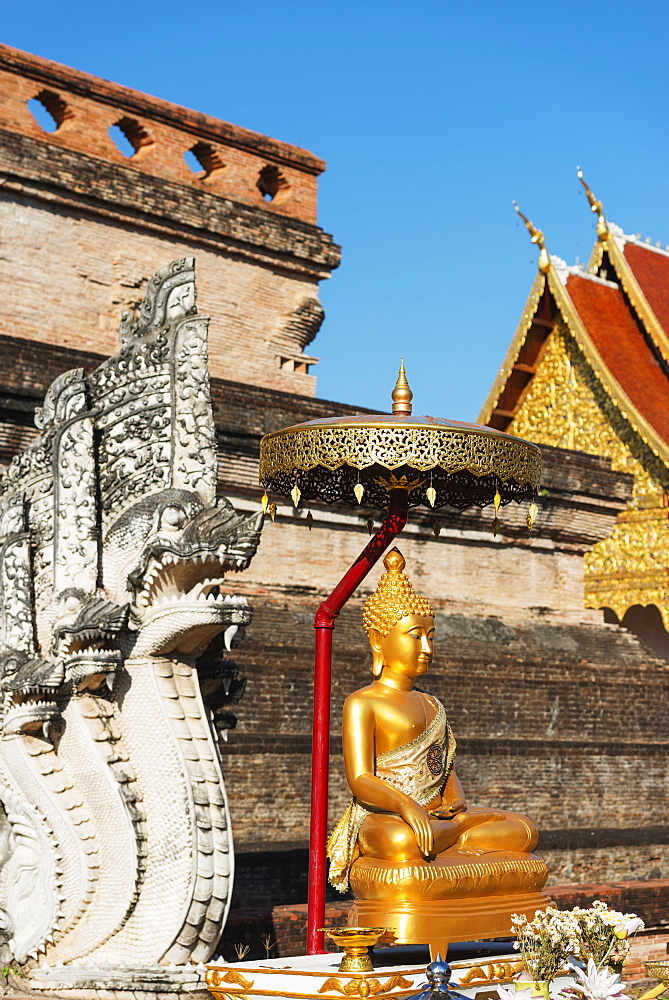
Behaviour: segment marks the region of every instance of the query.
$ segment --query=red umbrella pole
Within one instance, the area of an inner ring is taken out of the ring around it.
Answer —
[[[325,920],[326,855],[328,800],[332,635],[336,619],[345,604],[393,540],[404,528],[407,518],[407,491],[392,490],[388,514],[379,529],[327,599],[321,604],[316,614],[314,625],[316,630],[312,751],[312,774],[307,937],[307,954],[324,954],[324,935],[320,930]]]

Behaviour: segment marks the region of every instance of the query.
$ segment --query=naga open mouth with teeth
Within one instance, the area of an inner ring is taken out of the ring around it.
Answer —
[[[128,575],[128,585],[134,596],[130,625],[138,629],[132,655],[166,655],[176,652],[197,656],[217,634],[232,625],[245,626],[250,621],[250,611],[243,600],[220,592],[227,572],[245,569],[257,546],[262,515],[238,516],[227,499],[219,498],[215,506],[206,509],[196,494],[171,489],[152,497],[151,512],[144,503],[144,516],[151,519],[151,531],[142,551],[139,563]]]
[[[63,680],[63,670],[61,666],[20,652],[14,652],[0,657],[0,688],[3,694],[2,721],[2,731],[4,735],[37,733],[41,730],[46,737],[52,722],[59,712],[59,706],[54,696]]]
[[[79,692],[100,690],[105,684],[110,692],[113,688],[116,672],[122,661],[122,653],[119,645],[123,631],[127,625],[129,609],[128,605],[121,607],[101,597],[94,598],[77,603],[76,594],[66,594],[66,602],[79,610],[73,622],[58,625],[54,631],[53,652],[63,661],[65,676]]]

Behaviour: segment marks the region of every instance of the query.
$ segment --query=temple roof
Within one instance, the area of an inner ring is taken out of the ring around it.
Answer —
[[[579,316],[609,373],[625,395],[665,442],[669,442],[669,381],[666,369],[661,368],[657,355],[648,342],[648,338],[642,329],[619,287],[615,287],[584,275],[570,274],[567,280],[566,290]]]
[[[601,204],[586,187],[592,211],[598,213],[597,239],[587,270],[583,265],[571,266],[546,251],[543,233],[522,215],[539,250],[539,270],[520,324],[498,376],[478,420],[505,431],[519,411],[541,359],[543,344],[560,317],[577,343],[610,399],[653,451],[669,468],[669,252],[629,235],[606,221]]]

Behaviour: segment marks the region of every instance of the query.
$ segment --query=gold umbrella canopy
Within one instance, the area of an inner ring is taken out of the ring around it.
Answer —
[[[385,510],[389,505],[391,492],[400,489],[408,491],[408,507],[427,506],[435,510],[449,505],[459,510],[474,506],[483,507],[492,502],[497,506],[528,499],[534,501],[540,483],[541,459],[539,447],[492,428],[426,416],[411,416],[411,394],[402,365],[394,392],[392,415],[363,414],[310,421],[270,433],[262,439],[260,451],[260,481],[267,492],[293,497],[293,502],[316,500],[326,503],[363,504]]]

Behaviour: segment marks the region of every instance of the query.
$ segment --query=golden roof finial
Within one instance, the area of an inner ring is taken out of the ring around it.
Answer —
[[[408,383],[404,367],[404,358],[402,358],[396,385],[391,395],[393,401],[392,410],[392,414],[411,415],[412,411],[411,403],[413,395]]]
[[[539,255],[538,262],[539,270],[543,273],[547,273],[551,265],[550,258],[545,246],[544,235],[542,231],[536,228],[532,222],[521,212],[515,199],[513,203],[514,208],[519,217],[523,220],[531,236],[531,241],[539,247]]]
[[[605,218],[602,202],[596,199],[593,193],[583,178],[583,174],[581,168],[577,166],[577,175],[585,190],[592,212],[597,214],[598,220],[596,230],[599,241],[606,241],[609,237],[609,232],[608,225]]]

